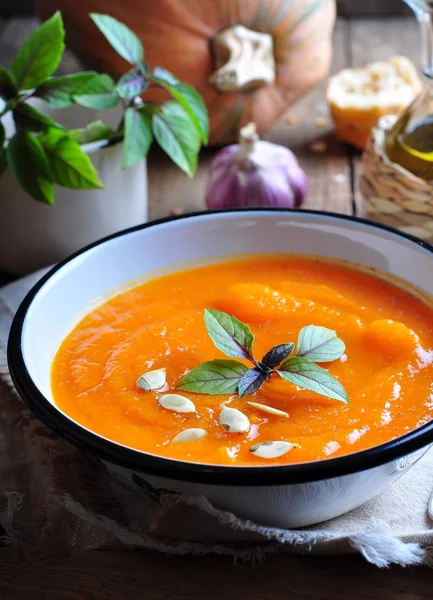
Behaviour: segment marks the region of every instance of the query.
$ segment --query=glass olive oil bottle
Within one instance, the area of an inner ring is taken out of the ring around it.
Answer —
[[[423,51],[422,64],[422,70],[424,77],[424,87],[422,92],[400,116],[387,135],[386,142],[386,153],[389,159],[421,178],[427,180],[433,180],[433,1],[415,0],[404,0],[414,11],[420,26]]]

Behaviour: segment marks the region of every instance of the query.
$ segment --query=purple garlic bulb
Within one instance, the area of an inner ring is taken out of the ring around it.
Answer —
[[[255,123],[250,123],[240,130],[239,144],[230,145],[224,148],[215,156],[210,165],[205,195],[206,204],[209,209],[218,209],[238,207],[272,207],[297,208],[302,206],[307,192],[307,178],[305,173],[300,167],[294,154],[288,148],[268,142],[260,140],[256,132]]]

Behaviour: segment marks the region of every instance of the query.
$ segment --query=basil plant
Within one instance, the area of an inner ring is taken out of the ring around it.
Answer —
[[[8,166],[23,190],[37,201],[49,204],[54,203],[54,184],[72,189],[90,189],[103,187],[93,164],[81,147],[85,143],[106,139],[108,145],[124,140],[123,167],[131,167],[147,155],[154,138],[179,168],[191,177],[195,173],[199,148],[208,141],[208,119],[206,109],[200,96],[192,86],[181,82],[161,66],[151,70],[145,60],[143,47],[137,36],[126,26],[110,16],[92,13],[90,17],[114,49],[132,66],[116,83],[109,75],[91,71],[61,76],[54,76],[64,52],[64,29],[61,14],[57,12],[37,29],[24,43],[15,57],[9,71],[0,65],[0,175]],[[28,100],[38,97],[54,109],[62,109],[74,104],[93,110],[103,110],[121,106],[123,110],[122,118],[117,128],[112,128],[102,121],[93,121],[84,129],[69,130],[37,110]],[[158,86],[167,91],[172,98],[159,106],[145,102],[145,92],[151,86]],[[11,112],[15,131],[9,140],[1,118]]]

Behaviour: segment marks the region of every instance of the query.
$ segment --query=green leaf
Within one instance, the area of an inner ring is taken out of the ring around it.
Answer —
[[[291,354],[295,346],[293,342],[285,344],[282,344],[275,346],[264,355],[261,362],[267,369],[272,369],[276,368],[279,364]]]
[[[0,97],[6,100],[10,99],[16,96],[18,91],[15,83],[13,79],[6,69],[0,65]]]
[[[81,145],[105,139],[108,140],[113,136],[114,132],[108,125],[101,120],[97,120],[82,128],[73,130],[69,130],[68,134],[71,139]]]
[[[160,82],[164,82],[170,85],[174,86],[179,84],[180,80],[171,73],[162,67],[156,66],[153,71],[152,75],[154,79]]]
[[[6,150],[4,147],[0,147],[0,175],[6,170],[7,166],[7,161]]]
[[[105,93],[103,94],[93,94],[74,96],[74,101],[78,104],[87,108],[97,110],[105,110],[113,108],[119,104],[120,100],[117,94],[113,93]]]
[[[270,371],[264,371],[259,368],[255,367],[256,368],[249,369],[241,379],[239,382],[238,389],[239,397],[243,397],[254,392],[260,388],[263,384],[270,376]]]
[[[344,388],[329,372],[308,359],[294,356],[286,360],[277,371],[279,376],[297,386],[317,393],[326,397],[347,403],[351,402]]]
[[[97,172],[89,158],[83,151],[78,143],[73,140],[66,134],[60,130],[56,129],[51,129],[39,138],[48,158],[51,169],[54,182],[62,186],[73,189],[94,189],[103,187],[98,178]]]
[[[29,104],[18,103],[12,112],[15,124],[17,128],[22,128],[30,131],[37,132],[45,131],[50,128],[58,128],[62,127],[50,118],[41,113]]]
[[[122,98],[131,99],[142,94],[149,85],[148,81],[145,80],[141,73],[139,69],[133,69],[121,77],[116,87],[118,95]]]
[[[90,16],[98,28],[106,38],[119,55],[132,64],[135,65],[143,60],[144,53],[142,44],[138,37],[125,25],[114,18],[110,16],[95,13],[91,13]]]
[[[192,123],[200,135],[202,142],[207,144],[209,132],[209,123],[207,111],[203,101],[199,93],[190,85],[183,83],[179,83],[175,85],[169,84],[165,80],[154,77],[154,79],[176,99],[190,118]]]
[[[329,362],[340,358],[344,353],[346,348],[344,343],[337,335],[335,331],[319,326],[312,325],[304,327],[300,332],[297,341],[296,356],[307,358],[312,361],[317,362]]]
[[[19,90],[35,88],[40,85],[55,72],[60,62],[64,48],[64,31],[62,19],[60,13],[56,12],[53,16],[39,27],[23,44],[14,59],[10,70]]]
[[[62,109],[67,107],[74,103],[73,96],[87,83],[92,79],[98,76],[96,72],[85,72],[75,74],[56,77],[51,78],[44,82],[33,94],[42,99],[55,109]]]
[[[115,90],[115,84],[112,78],[104,74],[92,78],[79,88],[76,94],[73,95],[73,100],[78,104],[91,109],[99,110],[103,110],[115,107],[120,102],[120,98]]]
[[[254,335],[249,327],[236,318],[225,313],[214,309],[205,309],[204,314],[204,320],[207,331],[215,346],[226,355],[232,357],[245,358],[252,361],[252,346],[254,339]]]
[[[195,368],[183,377],[177,385],[177,389],[204,394],[231,394],[236,392],[239,382],[248,369],[245,365],[237,361],[231,360],[217,360],[205,362]]]
[[[115,90],[115,82],[109,75],[103,74],[94,76],[89,79],[80,86],[77,91],[77,95],[99,94],[107,92],[111,92]]]
[[[124,123],[124,151],[123,166],[127,168],[132,166],[138,162],[147,155],[152,139],[152,128],[150,116],[134,108],[129,108],[125,110]]]
[[[16,179],[25,192],[38,201],[49,204],[53,204],[54,196],[54,190],[52,182],[52,176],[47,157],[42,146],[37,138],[25,131],[15,133],[9,142],[7,149],[7,159],[9,164]]]
[[[177,102],[170,101],[162,105],[160,113],[154,115],[152,122],[153,132],[157,141],[162,148],[174,162],[178,166],[192,178],[197,166],[197,157],[200,145],[200,139],[188,116],[182,108]]]

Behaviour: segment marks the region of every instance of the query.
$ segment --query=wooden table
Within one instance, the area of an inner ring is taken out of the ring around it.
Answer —
[[[362,600],[419,600],[433,597],[433,573],[427,568],[406,569],[396,568],[380,571],[357,556],[335,557],[297,557],[280,554],[269,557],[265,563],[257,565],[234,564],[230,559],[216,556],[174,558],[151,552],[76,552],[54,555],[48,550],[2,548],[0,552],[0,599],[5,600],[109,600],[163,600],[167,599],[192,600],[224,600],[230,598],[238,600]],[[362,214],[362,205],[357,189],[360,156],[351,149],[336,142],[332,136],[331,126],[317,127],[316,117],[321,117],[324,111],[324,84],[313,91],[290,112],[292,125],[283,118],[265,138],[286,145],[294,150],[308,175],[310,186],[308,207]],[[382,20],[375,19],[340,20],[335,30],[333,72],[350,65],[358,65],[399,53],[418,59],[419,39],[415,20],[411,18],[391,19]],[[207,150],[202,153],[198,174],[190,181],[159,152],[153,152],[149,160],[150,205],[152,219],[174,212],[203,209],[203,193],[208,165],[215,151]],[[0,63],[7,64],[11,60],[16,48],[36,25],[34,19],[12,19],[0,23]],[[75,59],[69,55],[64,69],[73,71],[76,66]],[[322,152],[314,151],[316,141],[324,141],[326,150]]]

